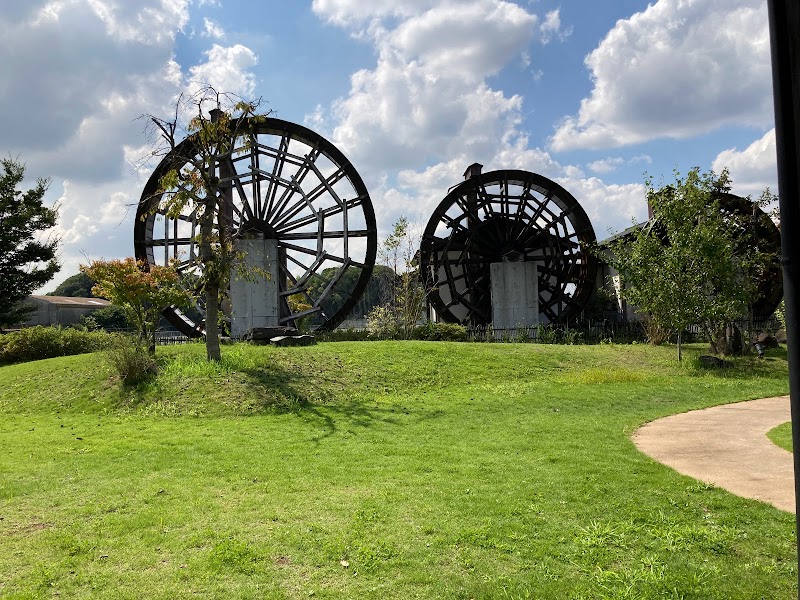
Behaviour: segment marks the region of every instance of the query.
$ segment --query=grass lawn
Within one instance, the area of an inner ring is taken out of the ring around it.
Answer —
[[[791,453],[793,451],[791,421],[780,425],[774,428],[767,433],[768,438],[775,444]]]
[[[684,477],[638,453],[628,436],[645,421],[694,408],[788,393],[786,353],[773,349],[766,360],[738,359],[734,369],[702,371],[691,358],[701,347],[690,347],[682,366],[675,362],[675,348],[419,342],[341,342],[306,348],[224,347],[221,365],[206,365],[202,346],[159,348],[162,365],[158,378],[131,390],[119,388],[100,354],[0,367],[0,597],[229,598],[313,598],[770,599],[797,598],[794,516]]]

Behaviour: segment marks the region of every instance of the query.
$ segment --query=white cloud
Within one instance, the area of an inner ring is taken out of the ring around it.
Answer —
[[[358,71],[352,76],[350,95],[335,102],[331,113],[337,123],[332,139],[360,168],[375,169],[393,167],[401,169],[424,162],[432,164],[465,154],[483,162],[489,160],[520,120],[521,96],[508,97],[488,86],[485,79],[519,57],[531,42],[536,18],[515,5],[495,0],[477,0],[458,4],[444,3],[410,16],[391,29],[382,22],[373,40],[379,58],[375,68]],[[353,7],[347,2],[328,2],[328,8],[344,22],[350,22],[344,9]],[[400,3],[394,6],[392,14],[409,14],[418,3]],[[381,5],[375,5],[376,14],[382,14]],[[357,8],[353,18],[361,14]]]
[[[551,139],[552,148],[558,151],[580,148],[600,148],[620,146],[657,138],[686,138],[728,125],[768,126],[772,123],[771,74],[766,4],[758,0],[660,0],[640,13],[619,21],[600,44],[585,60],[595,85],[591,95],[582,101],[578,115],[565,118]]]
[[[629,159],[627,163],[629,165],[637,164],[640,163],[644,163],[649,165],[653,163],[652,157],[646,154],[640,154]]]
[[[613,172],[625,164],[625,160],[620,157],[611,157],[594,161],[587,164],[587,166],[593,173],[608,173]]]
[[[60,202],[58,231],[62,238],[60,253],[64,268],[46,290],[77,271],[78,264],[89,258],[114,258],[132,255],[133,215],[149,171],[139,161],[148,148],[139,115],[173,115],[178,94],[196,89],[195,80],[201,80],[251,98],[255,82],[250,70],[258,58],[243,45],[211,46],[202,64],[180,66],[174,59],[176,33],[188,23],[190,0],[140,0],[132,3],[107,0],[5,0],[0,18],[0,52],[6,59],[0,74],[0,127],[3,132],[1,151],[26,163],[26,182],[42,176],[54,180],[46,199]]]
[[[328,137],[325,132],[327,124],[325,110],[321,104],[317,104],[313,112],[304,116],[304,126],[305,126],[319,133],[324,137]]]
[[[208,84],[218,90],[240,95],[245,98],[253,98],[255,87],[255,76],[248,70],[257,64],[258,60],[254,52],[245,46],[238,44],[231,47],[224,47],[215,43],[210,50],[205,53],[208,59],[205,63],[191,67],[189,71],[189,77],[197,89],[203,84]]]
[[[122,142],[141,135],[140,125],[133,120],[142,112],[159,112],[163,101],[175,93],[175,69],[171,66],[172,42],[175,31],[187,20],[186,3],[172,0],[147,0],[126,4],[83,0],[37,3],[9,0],[0,16],[0,53],[7,58],[0,73],[0,126],[5,151],[27,163],[30,175],[56,178],[107,180],[122,175]],[[132,33],[138,27],[147,29],[146,44]],[[140,21],[147,16],[146,28]]]
[[[775,130],[771,129],[760,138],[741,151],[733,148],[722,151],[714,160],[712,164],[712,170],[719,174],[724,168],[728,168],[733,182],[733,192],[739,195],[758,197],[768,186],[773,193],[777,193],[777,175]]]
[[[600,174],[609,173],[613,172],[624,166],[629,166],[643,163],[648,164],[652,164],[652,158],[648,155],[644,154],[640,154],[627,159],[620,157],[608,157],[590,162],[587,165],[590,171]]]
[[[562,41],[572,34],[573,28],[571,27],[565,30],[562,30],[559,10],[552,10],[547,13],[545,19],[539,26],[542,43],[547,44],[555,37],[559,38]]]
[[[124,41],[133,41],[144,44],[153,43],[159,44],[173,40],[176,32],[182,30],[188,21],[189,0],[160,0],[160,2],[117,2],[106,0],[85,0],[95,14],[105,24],[108,36]]]
[[[536,172],[559,182],[572,192],[600,228],[623,228],[642,215],[643,186],[609,186],[596,178],[586,179],[583,170],[573,165],[560,165],[547,151],[530,147],[529,140],[520,130],[523,97],[507,95],[490,87],[488,78],[511,64],[530,61],[530,44],[566,35],[556,10],[542,20],[518,6],[499,0],[480,0],[435,3],[421,2],[364,3],[345,0],[318,0],[313,4],[317,13],[357,34],[367,28],[377,56],[376,66],[353,73],[350,94],[334,103],[329,115],[335,124],[331,140],[349,157],[366,179],[380,228],[386,228],[402,214],[423,227],[450,187],[462,182],[464,169],[476,160],[484,165],[484,170],[518,169]],[[305,122],[328,123],[320,106]]]
[[[312,10],[331,23],[356,27],[372,20],[387,17],[408,17],[437,4],[437,0],[371,0],[367,2],[360,0],[312,0]]]
[[[645,189],[643,184],[608,184],[595,177],[588,178],[557,178],[558,183],[568,190],[578,201],[587,213],[595,231],[598,240],[602,240],[629,227],[634,222],[642,222],[647,219],[647,209]]]
[[[486,76],[495,74],[511,60],[526,49],[532,38],[532,29],[538,21],[536,16],[528,13],[515,4],[493,0],[478,0],[456,4],[443,4],[404,21],[381,42],[382,50],[390,50],[409,60],[417,60],[430,75],[443,77],[458,76],[467,81],[480,81]]]
[[[208,37],[216,39],[220,39],[225,37],[225,33],[223,29],[218,25],[206,17],[204,20],[204,30],[202,34],[204,37]]]

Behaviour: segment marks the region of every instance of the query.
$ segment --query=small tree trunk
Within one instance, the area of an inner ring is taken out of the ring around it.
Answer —
[[[218,320],[219,306],[219,291],[220,287],[219,266],[215,264],[211,240],[213,235],[214,213],[215,204],[213,200],[215,193],[205,203],[204,212],[200,221],[200,257],[205,273],[206,280],[205,285],[206,315],[205,321],[207,357],[208,361],[217,361],[221,360],[220,350]]]
[[[677,345],[678,359],[680,363],[682,360],[682,330],[679,329],[677,335]]]
[[[206,339],[207,361],[221,361],[218,319],[219,311],[219,283],[216,281],[209,281],[206,285]]]

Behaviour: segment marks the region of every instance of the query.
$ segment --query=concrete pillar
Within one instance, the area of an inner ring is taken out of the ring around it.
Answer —
[[[493,328],[498,329],[511,329],[519,327],[530,327],[539,325],[538,285],[538,270],[535,262],[511,262],[491,263],[490,268]]]
[[[235,242],[234,249],[237,255],[241,255],[240,263],[243,268],[243,276],[235,266],[231,272],[230,295],[231,305],[231,335],[235,338],[240,338],[253,327],[279,326],[280,311],[278,282],[279,278],[277,241],[273,239],[240,239]]]

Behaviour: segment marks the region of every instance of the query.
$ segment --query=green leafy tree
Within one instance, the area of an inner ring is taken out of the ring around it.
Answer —
[[[57,224],[57,207],[49,208],[44,206],[43,201],[49,182],[40,178],[34,187],[24,192],[18,189],[24,178],[25,166],[9,158],[0,160],[2,171],[0,175],[0,328],[20,322],[33,310],[23,305],[22,301],[35,290],[50,281],[60,267],[56,257],[58,239],[54,237],[44,238],[44,233]]]
[[[82,265],[80,270],[97,282],[92,291],[98,297],[104,298],[125,310],[129,320],[136,327],[141,341],[147,344],[151,354],[155,354],[155,330],[160,313],[168,306],[185,306],[191,300],[181,285],[175,269],[170,266],[151,266],[147,270],[144,264],[131,258],[121,260],[95,261],[88,265]]]
[[[111,304],[94,311],[89,315],[82,318],[79,323],[90,330],[102,329],[106,331],[113,332],[126,331],[133,328],[134,326],[129,319],[127,311],[122,307]]]
[[[620,272],[624,283],[620,291],[627,301],[648,315],[654,325],[677,336],[678,359],[682,357],[681,348],[682,332],[691,325],[700,325],[709,341],[716,345],[727,323],[746,314],[756,292],[758,275],[764,272],[769,257],[759,251],[757,241],[751,237],[746,215],[724,210],[720,203],[721,196],[730,191],[731,183],[727,170],[718,176],[711,172],[703,174],[695,167],[683,179],[677,172],[674,183],[656,189],[650,180],[646,180],[647,198],[653,212],[653,219],[630,234],[612,242],[607,260]],[[767,191],[761,201],[772,198]]]
[[[198,288],[204,297],[207,359],[213,361],[220,361],[220,305],[222,297],[227,288],[234,259],[232,224],[226,208],[225,190],[221,183],[233,155],[248,148],[252,137],[251,127],[264,119],[265,115],[257,113],[260,101],[247,101],[230,94],[221,93],[207,85],[195,94],[178,102],[175,115],[170,121],[150,115],[149,120],[155,126],[161,142],[154,155],[170,155],[176,166],[161,177],[158,193],[162,200],[161,210],[165,210],[170,217],[177,217],[188,205],[197,215],[199,230],[199,255],[197,259],[202,270]],[[184,112],[192,115],[185,127],[181,127],[181,116]],[[182,143],[184,137],[191,143]]]
[[[385,304],[385,290],[393,285],[392,280],[396,279],[396,274],[390,267],[383,265],[375,265],[364,291],[351,312],[351,318],[365,318],[373,308]],[[321,304],[323,314],[330,316],[342,305],[355,287],[361,271],[358,267],[348,267]],[[336,276],[337,268],[330,267],[323,270],[321,274],[322,278],[312,280],[309,285],[309,294],[315,298],[321,295],[330,280]]]
[[[385,239],[380,249],[380,260],[386,264],[396,276],[384,278],[383,303],[368,314],[369,327],[383,330],[394,329],[402,339],[410,339],[423,312],[430,286],[420,279],[416,258],[419,245],[419,240],[406,218],[402,215],[394,224],[391,232]],[[395,324],[393,328],[387,326],[387,319],[393,319]]]
[[[65,280],[53,291],[46,295],[50,296],[75,297],[92,298],[92,288],[96,283],[84,273],[79,273],[69,277]]]

